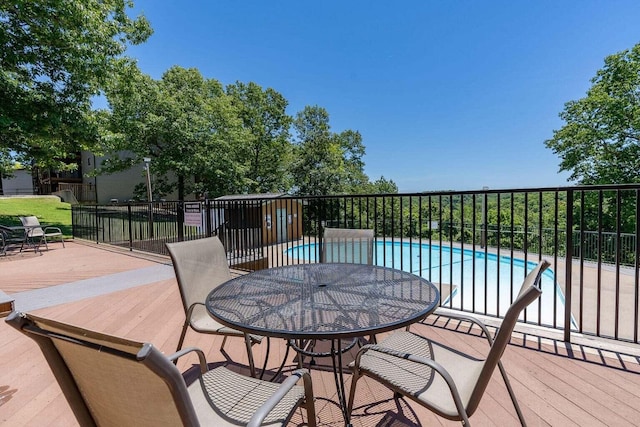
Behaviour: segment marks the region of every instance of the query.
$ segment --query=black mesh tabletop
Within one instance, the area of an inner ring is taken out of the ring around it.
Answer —
[[[439,293],[436,287],[427,280],[413,274],[385,267],[355,264],[322,263],[293,265],[263,270],[235,278],[213,290],[207,297],[206,304],[210,314],[224,324],[243,331],[261,335],[288,338],[320,338],[358,337],[398,328],[415,322],[425,317],[435,309],[439,301]]]

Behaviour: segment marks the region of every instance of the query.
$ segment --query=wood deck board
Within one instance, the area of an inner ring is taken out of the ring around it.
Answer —
[[[555,342],[530,335],[515,334],[502,359],[528,423],[532,426],[599,425],[640,425],[640,369],[637,356]],[[175,280],[166,280],[81,300],[36,310],[37,314],[133,339],[149,341],[166,353],[173,353],[185,318]],[[78,425],[36,344],[2,322],[0,334],[0,425],[23,426],[58,425]],[[407,399],[394,400],[391,392],[373,380],[364,378],[359,381],[353,416],[353,426],[452,426],[460,424],[442,419]],[[64,269],[47,269],[46,262],[56,262],[53,257],[72,254],[75,244],[69,241],[66,249],[52,250],[42,256],[2,262],[0,266],[0,289],[33,289],[26,284],[66,283],[67,277],[77,281],[78,273],[73,271],[66,275]],[[412,330],[479,357],[486,355],[487,345],[475,329],[429,317],[425,325],[413,325]],[[473,425],[519,425],[501,377],[496,370],[478,410],[471,418]],[[247,373],[247,359],[243,340],[228,338],[224,352],[219,351],[223,338],[188,331],[184,346],[201,346],[212,364],[227,364],[232,370]],[[312,372],[319,426],[341,426],[341,416],[337,404],[333,376],[325,359]],[[95,270],[99,274],[110,274],[121,270],[122,266],[133,268],[148,267],[150,260],[135,261],[121,252],[83,246],[84,262],[90,262],[92,256],[104,266]],[[272,339],[268,370],[274,372],[285,354],[284,340]],[[4,269],[5,265],[23,263],[25,269],[16,282]],[[267,340],[253,347],[257,367],[262,367]],[[306,414],[299,410],[289,425],[294,426],[304,422]],[[185,358],[177,365],[183,371],[191,367],[196,358]],[[289,353],[285,372],[296,368],[295,356]],[[39,262],[41,268],[32,268],[30,262]],[[50,277],[40,280],[38,276],[48,272]],[[350,375],[346,375],[347,388],[350,388]]]
[[[557,357],[547,357],[543,365],[536,359],[531,362],[536,364],[540,372],[552,376],[558,382],[554,383],[556,390],[580,406],[580,409],[605,422],[613,422],[617,420],[622,424],[635,422],[640,417],[640,413],[628,403],[638,399],[638,385],[630,382],[623,384],[618,373],[614,369],[592,366],[587,362],[573,364],[571,373],[567,370],[564,362]],[[600,392],[614,396],[619,400],[608,402],[606,406],[595,398]]]

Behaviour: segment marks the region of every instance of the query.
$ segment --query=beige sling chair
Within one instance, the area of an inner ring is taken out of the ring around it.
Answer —
[[[321,258],[321,262],[326,263],[335,263],[364,264],[373,265],[374,257],[374,229],[353,229],[325,227],[323,231]],[[311,356],[310,364],[315,364],[315,357],[328,357],[332,355],[331,351],[319,351],[317,344],[317,340],[311,340],[295,342],[294,340],[289,340],[289,346],[297,350],[299,366],[302,367],[304,356]],[[342,349],[342,352],[347,352],[360,341],[356,338],[348,341]],[[370,340],[375,342],[375,337],[371,335]]]
[[[189,326],[195,331],[200,333],[220,335],[224,336],[221,346],[222,351],[228,336],[244,338],[247,351],[251,375],[255,377],[255,366],[251,348],[252,344],[261,342],[262,336],[249,335],[235,329],[222,325],[210,316],[205,305],[205,300],[211,290],[230,279],[231,275],[228,264],[224,247],[217,237],[213,237],[165,244],[171,257],[186,317],[176,351],[181,349]]]
[[[307,371],[297,370],[281,384],[263,381],[236,373],[222,366],[209,370],[203,352],[195,348],[188,348],[167,357],[151,344],[137,342],[100,333],[28,314],[14,312],[5,321],[34,340],[42,351],[78,422],[82,426],[198,426],[281,426],[287,423],[300,404],[306,406],[309,425],[316,426],[311,379]],[[179,357],[193,352],[198,356],[199,378],[189,385],[172,361]],[[296,385],[301,378],[304,385]]]
[[[322,245],[323,262],[331,262],[373,265],[374,241],[374,230],[370,229],[355,229],[333,228],[325,227],[323,234],[323,247]]]
[[[526,277],[517,298],[510,306],[494,339],[487,329],[479,320],[465,316],[454,316],[474,323],[481,328],[489,343],[490,347],[487,358],[481,360],[409,331],[395,332],[376,345],[362,346],[353,364],[354,370],[347,411],[352,411],[357,382],[363,375],[376,379],[397,393],[408,397],[443,417],[452,420],[462,421],[463,425],[469,426],[469,417],[476,411],[494,370],[497,365],[501,373],[521,424],[526,424],[506,373],[500,359],[508,343],[520,313],[542,293],[541,287],[542,273],[549,266],[548,262],[543,260]]]

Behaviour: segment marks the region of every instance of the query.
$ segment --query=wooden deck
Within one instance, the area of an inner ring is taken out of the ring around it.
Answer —
[[[175,279],[167,278],[147,283],[129,283],[114,290],[109,283],[119,281],[121,276],[109,276],[117,273],[141,271],[156,266],[169,266],[168,258],[149,256],[76,241],[67,243],[66,249],[55,243],[41,256],[32,253],[14,254],[0,260],[0,290],[16,298],[18,311],[30,305],[34,291],[48,289],[50,302],[33,313],[124,337],[151,342],[167,354],[175,349],[184,317]],[[619,345],[576,337],[577,344],[567,345],[539,329],[531,329],[516,333],[502,358],[529,426],[608,425],[640,425],[640,349],[636,346]],[[2,322],[0,326],[0,426],[68,426],[77,424],[41,353],[33,342]],[[435,416],[407,399],[394,400],[390,391],[365,378],[359,384],[353,420],[354,426],[393,426],[460,425]],[[463,351],[484,356],[487,342],[467,326],[433,316],[424,323],[413,326],[412,330],[433,337]],[[470,419],[473,425],[519,425],[501,377],[496,373],[478,410]],[[325,360],[319,360],[312,373],[319,426],[341,426],[342,422],[336,399],[333,377]],[[243,342],[229,338],[224,352],[220,352],[221,338],[202,335],[189,331],[184,345],[202,347],[212,364],[225,364],[240,372],[247,372]],[[105,276],[104,285],[91,296],[67,295],[73,287],[57,286],[73,282],[83,285],[83,280]],[[274,370],[284,355],[285,347],[281,340],[272,340],[268,369]],[[266,347],[264,343],[254,348],[257,363],[261,365]],[[305,414],[299,411],[292,421],[291,426],[304,425]],[[183,371],[191,367],[196,360],[185,358],[177,365]],[[294,369],[295,363],[290,354],[286,370]]]

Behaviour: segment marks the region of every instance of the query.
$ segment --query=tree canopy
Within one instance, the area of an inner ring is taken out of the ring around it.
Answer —
[[[111,113],[106,113],[109,137],[104,139],[105,151],[112,154],[104,164],[105,171],[112,172],[130,167],[141,162],[144,157],[152,158],[152,171],[157,178],[155,184],[156,190],[163,195],[169,193],[177,188],[181,199],[189,193],[203,194],[207,193],[212,196],[241,192],[247,185],[247,168],[242,159],[241,142],[249,139],[249,132],[245,130],[230,97],[226,95],[222,86],[217,80],[204,78],[197,69],[186,69],[175,66],[166,71],[160,80],[153,80],[132,66],[129,73],[107,92]],[[127,152],[128,156],[121,157],[121,152]]]
[[[286,112],[288,101],[279,93],[270,87],[264,90],[254,82],[247,83],[237,82],[226,87],[226,91],[236,108],[243,125],[247,131],[245,140],[240,144],[247,171],[247,184],[245,191],[249,193],[258,193],[287,191],[291,185],[288,167],[291,160],[291,145],[289,139],[289,130],[292,119]]]
[[[293,125],[297,135],[297,140],[295,148],[295,159],[291,166],[291,171],[295,185],[295,192],[300,195],[317,195],[338,194],[361,191],[368,182],[368,178],[363,171],[364,163],[362,159],[365,153],[365,149],[360,132],[349,130],[344,131],[339,134],[331,132],[328,113],[324,108],[316,106],[307,106],[296,115]]]
[[[584,185],[640,182],[640,43],[632,48],[607,57],[603,66],[592,80],[592,85],[583,99],[567,102],[560,116],[566,123],[561,129],[554,131],[553,137],[545,142],[546,146],[561,157],[560,170],[571,172],[570,179]]]
[[[101,93],[109,84],[114,75],[118,75],[127,59],[123,55],[128,45],[144,42],[152,33],[150,25],[143,16],[132,19],[126,13],[132,6],[131,0],[0,0],[0,157],[16,156],[26,164],[33,162],[41,166],[62,169],[66,166],[63,161],[67,156],[91,145],[97,139],[98,131],[91,109],[92,97]]]
[[[226,87],[215,79],[203,77],[197,69],[173,66],[158,81],[141,72],[133,60],[125,56],[127,46],[146,41],[153,31],[144,16],[130,17],[133,0],[0,0],[0,177],[10,174],[16,162],[59,171],[75,167],[74,162],[66,162],[84,150],[107,158],[94,173],[117,172],[137,165],[150,156],[156,197],[168,194],[177,188],[180,199],[191,193],[210,196],[238,193],[287,192],[293,189],[299,194],[330,194],[397,191],[395,184],[384,179],[371,183],[364,171],[365,147],[360,133],[350,129],[336,134],[330,130],[328,112],[320,107],[306,107],[293,118],[286,113],[288,101],[273,88],[264,89],[257,84],[237,82]],[[109,109],[94,110],[92,103],[97,95],[106,95]]]

